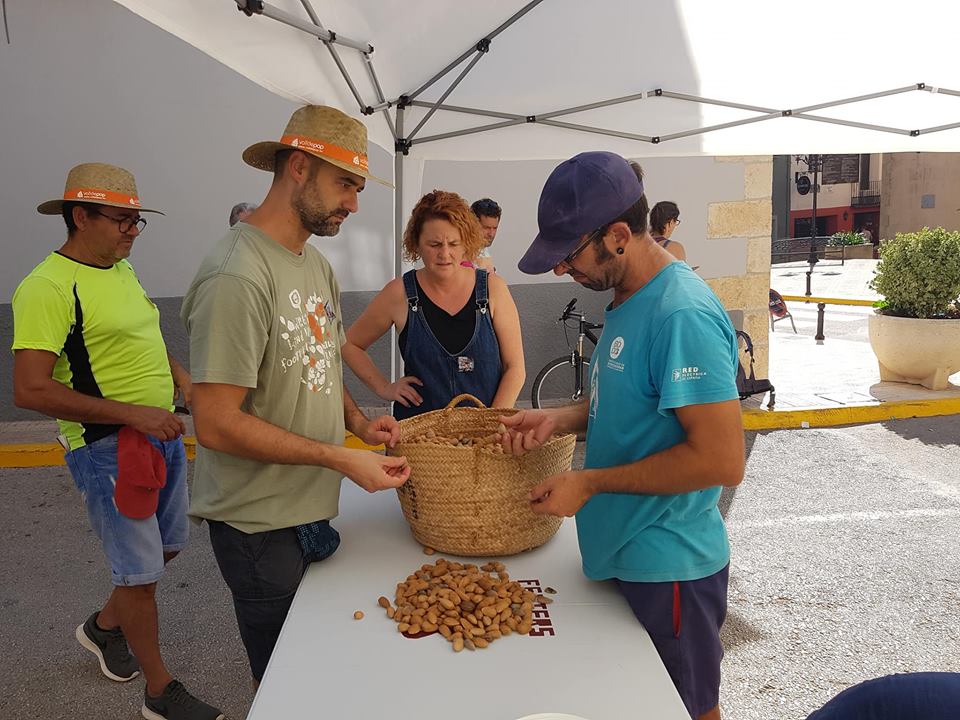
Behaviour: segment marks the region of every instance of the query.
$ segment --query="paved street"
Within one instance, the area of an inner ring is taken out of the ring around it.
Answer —
[[[960,463],[960,418],[944,417],[836,429],[780,431],[750,435],[748,473],[727,510],[733,553],[722,701],[725,717],[731,720],[800,720],[839,690],[860,680],[895,671],[960,670],[960,484],[956,470]],[[0,471],[0,569],[4,651],[0,659],[0,718],[101,718],[120,720],[138,718],[142,681],[119,685],[103,679],[91,657],[73,639],[73,629],[98,605],[106,588],[103,564],[66,468]],[[229,601],[203,530],[194,532],[192,545],[173,563],[160,591],[162,638],[166,657],[174,672],[206,699],[220,704],[232,719],[243,718],[253,696]],[[371,662],[369,682],[387,670]]]

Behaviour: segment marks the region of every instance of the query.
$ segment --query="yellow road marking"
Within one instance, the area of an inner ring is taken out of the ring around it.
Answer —
[[[953,397],[940,399],[885,402],[867,405],[855,405],[832,408],[819,408],[778,410],[770,411],[752,408],[743,410],[743,425],[746,430],[796,429],[804,427],[803,422],[809,428],[874,423],[916,417],[930,417],[960,414],[960,398]]]
[[[778,410],[771,411],[755,408],[743,409],[743,429],[753,431],[826,427],[875,423],[915,417],[930,417],[960,414],[960,397],[937,399],[887,402],[865,405],[855,405],[839,407]],[[0,468],[20,468],[64,466],[64,450],[56,443],[34,444],[0,444]],[[349,432],[343,445],[353,449],[384,450],[384,445],[370,446]],[[196,452],[196,437],[184,436],[184,442],[188,460],[194,460]]]
[[[814,296],[809,297],[805,296],[783,295],[782,297],[785,301],[809,303],[821,303],[839,305],[862,306],[873,307],[877,301],[872,300],[845,298],[830,298]]]
[[[0,444],[0,468],[23,468],[61,466],[65,465],[64,451],[58,443],[40,443],[36,444]],[[383,450],[384,445],[372,446],[367,445],[352,433],[347,433],[344,444],[347,448],[358,449]],[[188,460],[194,460],[196,453],[196,438],[192,436],[184,436],[184,444]]]

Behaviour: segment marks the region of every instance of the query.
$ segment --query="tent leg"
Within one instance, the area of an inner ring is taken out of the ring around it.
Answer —
[[[394,277],[399,278],[402,274],[403,199],[403,178],[404,152],[396,151],[394,165],[394,234],[395,238],[394,247]],[[391,383],[399,377],[399,364],[396,334],[396,330],[392,327],[391,334]],[[398,107],[396,111],[396,131],[397,137],[404,137],[404,107]]]

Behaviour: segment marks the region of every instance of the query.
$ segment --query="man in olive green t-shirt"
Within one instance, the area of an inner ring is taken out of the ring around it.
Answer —
[[[260,681],[303,573],[311,560],[324,558],[335,550],[340,538],[327,521],[337,515],[341,478],[346,477],[370,492],[401,486],[410,474],[405,459],[342,447],[346,428],[371,445],[396,443],[400,428],[391,416],[367,420],[343,386],[340,347],[344,340],[339,287],[328,262],[307,240],[312,235],[333,236],[349,214],[358,210],[357,196],[371,176],[366,165],[366,129],[360,122],[330,107],[308,106],[295,111],[280,142],[261,142],[244,151],[244,162],[275,175],[265,201],[244,221],[233,227],[204,260],[184,300],[181,315],[190,335],[195,425],[199,443],[190,515],[198,521],[207,520],[214,552],[232,598],[255,683]]]

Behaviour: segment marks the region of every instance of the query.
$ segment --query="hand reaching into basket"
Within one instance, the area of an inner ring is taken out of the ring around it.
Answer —
[[[383,415],[368,421],[364,429],[356,435],[366,444],[375,447],[383,444],[390,448],[394,447],[400,438],[400,428],[398,422],[393,416]]]
[[[403,456],[387,456],[366,450],[351,450],[344,472],[349,479],[369,493],[373,493],[381,490],[397,488],[404,484],[409,477],[411,469]]]
[[[555,424],[553,418],[548,414],[539,410],[522,410],[512,415],[502,416],[498,420],[505,426],[506,430],[502,435],[501,443],[505,453],[521,455],[542,445],[551,438],[555,430]]]

